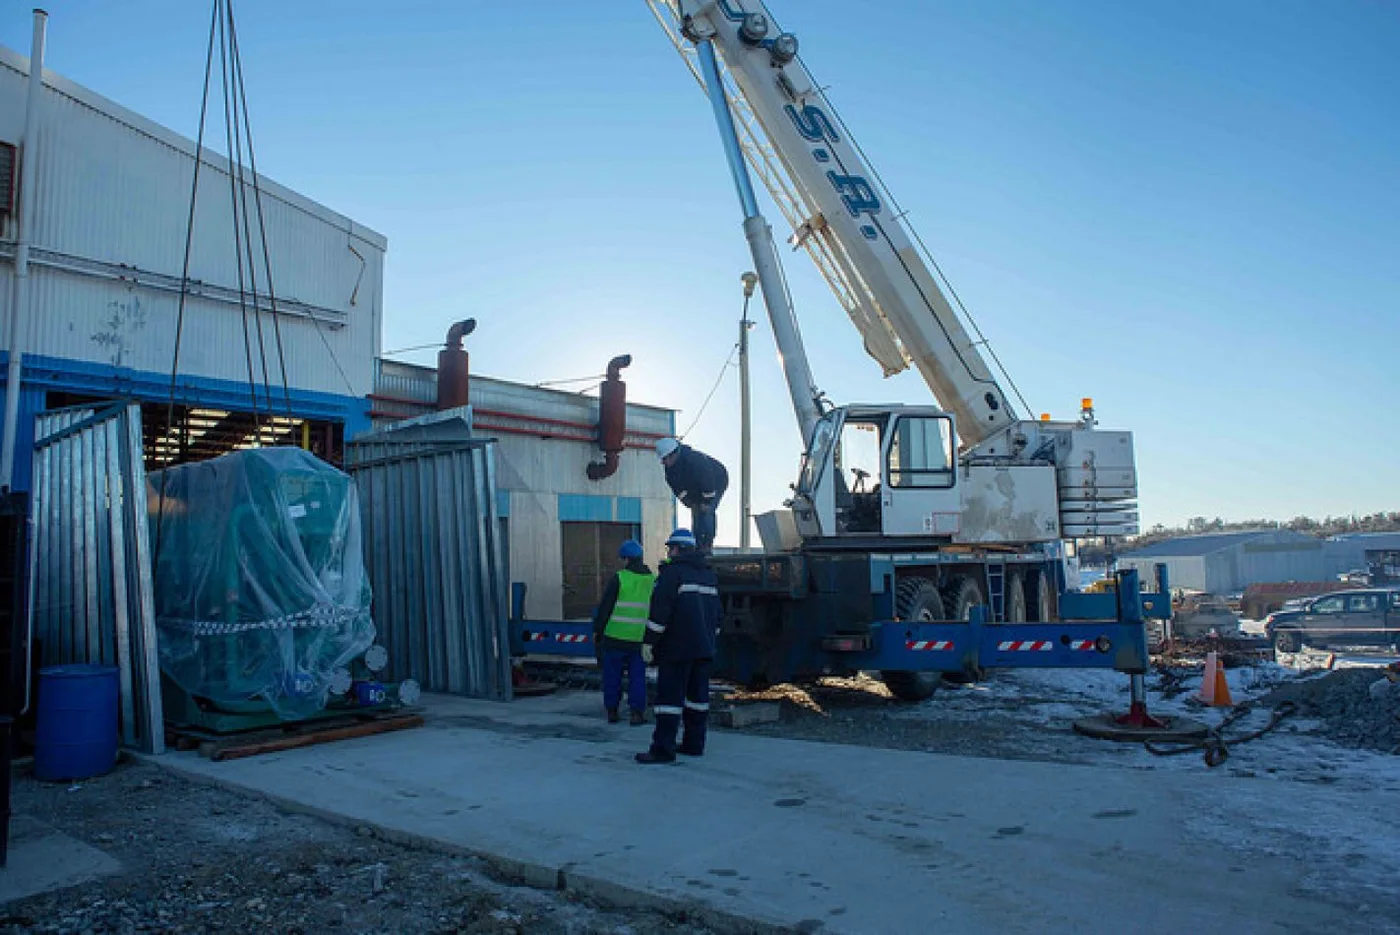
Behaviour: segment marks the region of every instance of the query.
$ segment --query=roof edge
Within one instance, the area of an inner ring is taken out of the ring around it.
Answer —
[[[194,159],[196,152],[196,142],[97,93],[45,67],[43,71],[43,84],[50,89]],[[376,231],[259,173],[258,184],[263,191],[336,227],[382,252],[387,252],[387,237]],[[7,66],[27,77],[30,72],[30,58],[0,44],[0,65]],[[230,161],[224,156],[204,146],[201,151],[203,163],[231,175]]]

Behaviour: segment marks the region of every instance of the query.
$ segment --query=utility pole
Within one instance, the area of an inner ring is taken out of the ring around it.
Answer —
[[[751,443],[749,357],[749,330],[754,326],[748,317],[749,304],[759,277],[751,271],[742,274],[744,302],[740,325],[739,352],[741,407],[741,518],[740,549],[746,552],[750,546],[751,510]]]

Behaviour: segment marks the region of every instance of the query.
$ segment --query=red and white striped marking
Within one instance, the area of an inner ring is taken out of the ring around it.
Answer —
[[[1087,652],[1096,650],[1096,642],[1093,640],[1073,640],[1070,645],[1071,651],[1082,651]]]
[[[526,641],[543,641],[549,639],[549,634],[544,632],[532,631],[527,631],[525,634]]]
[[[591,638],[587,635],[581,634],[576,634],[556,633],[554,637],[557,642],[566,643],[582,643],[589,642]]]
[[[953,641],[947,640],[933,641],[911,640],[906,640],[906,649],[913,651],[951,651],[954,647]]]
[[[1052,650],[1054,643],[1049,640],[1040,640],[1038,641],[1003,641],[998,644],[998,650],[1005,652],[1043,652]]]

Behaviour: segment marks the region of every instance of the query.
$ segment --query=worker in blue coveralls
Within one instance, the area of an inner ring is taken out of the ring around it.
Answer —
[[[691,512],[691,526],[699,550],[707,554],[711,551],[717,530],[717,507],[728,486],[728,474],[726,468],[717,460],[670,437],[656,441],[656,451],[664,466],[666,480],[675,495]]]
[[[603,695],[608,723],[618,723],[624,673],[628,680],[628,701],[631,725],[645,724],[646,696],[645,666],[642,649],[655,577],[643,561],[643,548],[636,540],[628,540],[620,546],[619,557],[625,565],[609,580],[593,618],[595,653],[603,669]]]
[[[721,612],[717,578],[691,532],[679,527],[667,538],[668,561],[662,564],[652,595],[646,629],[644,654],[657,666],[657,690],[654,708],[656,724],[650,749],[635,756],[640,764],[674,763],[677,754],[699,757],[704,754],[709,708],[709,678]],[[683,727],[683,732],[677,744],[677,732]]]

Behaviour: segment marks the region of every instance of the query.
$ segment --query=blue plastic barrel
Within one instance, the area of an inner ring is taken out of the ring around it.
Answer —
[[[92,664],[71,664],[44,668],[39,671],[36,740],[34,770],[37,779],[53,781],[75,780],[99,776],[111,770],[116,760],[119,736],[118,727],[119,683],[117,667]]]

